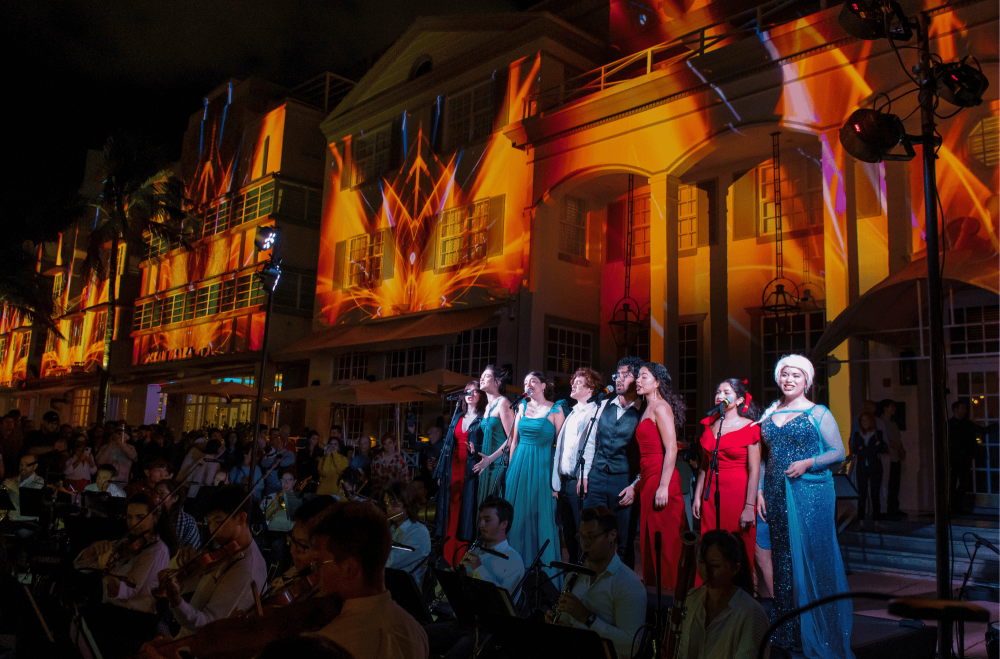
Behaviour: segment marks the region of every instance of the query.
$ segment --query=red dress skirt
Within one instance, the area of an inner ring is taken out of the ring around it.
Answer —
[[[643,569],[643,582],[648,587],[655,587],[657,571],[661,574],[661,584],[664,589],[672,590],[676,584],[678,564],[682,549],[681,533],[687,529],[684,505],[678,472],[674,470],[669,483],[669,498],[666,506],[658,511],[654,509],[655,495],[660,482],[664,456],[664,450],[658,429],[652,419],[645,419],[638,424],[635,435],[640,452],[640,462],[641,478],[639,486],[640,508],[640,547]],[[659,564],[657,565],[655,549],[655,535],[659,531],[661,535],[661,552]]]
[[[754,548],[756,540],[756,524],[746,531],[741,531],[739,521],[746,503],[748,480],[747,462],[748,446],[759,443],[761,438],[759,424],[750,424],[742,428],[722,435],[719,447],[719,489],[721,508],[720,520],[721,528],[732,533],[742,540],[746,549],[751,573],[754,568]],[[714,500],[715,483],[713,482],[706,501],[702,494],[701,534],[716,528],[716,512]],[[706,471],[716,444],[716,438],[709,424],[701,438],[702,458],[702,469]],[[708,483],[706,478],[705,485],[707,490]]]
[[[443,556],[447,562],[454,566],[460,561],[464,554],[463,548],[470,544],[458,538],[458,530],[466,472],[466,463],[468,455],[468,433],[464,428],[461,419],[455,427],[455,446],[452,454],[449,516],[447,528],[447,534],[449,538],[445,545]]]

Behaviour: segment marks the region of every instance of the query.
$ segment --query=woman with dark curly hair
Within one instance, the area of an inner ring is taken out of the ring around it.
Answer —
[[[455,566],[464,554],[463,547],[475,539],[478,512],[477,499],[478,480],[473,468],[479,460],[483,439],[483,414],[486,408],[486,398],[480,390],[477,382],[473,381],[466,385],[461,403],[461,415],[456,414],[452,420],[433,476],[437,479],[440,489],[437,496],[436,535],[442,538],[447,537],[443,557],[451,565]]]
[[[640,498],[640,546],[643,568],[643,581],[647,588],[656,586],[658,574],[664,590],[672,591],[676,584],[678,562],[682,551],[681,534],[687,527],[680,481],[675,465],[677,456],[676,427],[684,424],[685,406],[681,398],[671,391],[671,376],[663,365],[656,363],[646,363],[640,368],[636,384],[636,392],[646,400],[646,409],[635,431],[635,436],[640,452],[640,477],[638,481],[638,491]],[[630,484],[622,500],[623,505],[630,505],[636,490]],[[661,535],[662,549],[658,565],[655,552],[655,535],[658,531]]]
[[[482,423],[483,433],[483,446],[479,449],[484,457],[474,468],[479,478],[477,501],[480,503],[493,493],[494,485],[502,486],[505,476],[501,466],[493,463],[501,455],[512,427],[514,414],[505,395],[506,383],[510,377],[508,371],[491,364],[486,366],[481,375],[479,383],[480,390],[487,400]]]
[[[703,536],[708,532],[718,528],[728,531],[743,541],[748,557],[748,570],[752,573],[754,568],[753,561],[756,538],[756,495],[760,471],[760,428],[755,422],[760,415],[760,410],[747,389],[746,383],[734,377],[720,382],[714,400],[718,404],[727,399],[732,401],[721,414],[702,420],[706,427],[701,439],[702,458],[692,505],[693,516],[701,520],[701,532]],[[718,442],[718,481],[713,480],[707,494],[705,488],[711,459]],[[718,525],[715,501],[716,483],[719,492]]]

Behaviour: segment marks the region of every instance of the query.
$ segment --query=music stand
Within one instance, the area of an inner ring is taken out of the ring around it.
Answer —
[[[433,619],[427,606],[424,602],[421,593],[413,576],[406,571],[390,568],[385,568],[385,585],[395,602],[424,626],[432,623]]]
[[[84,507],[93,514],[100,517],[112,518],[116,518],[124,516],[125,502],[125,498],[113,497],[105,492],[85,491],[82,494],[82,502]]]
[[[571,656],[575,659],[618,659],[613,643],[601,637],[593,630],[581,629],[516,617],[494,616],[484,620],[484,625],[510,654],[524,656]]]
[[[32,517],[39,518],[43,515],[44,507],[43,502],[44,490],[39,488],[19,487],[19,513],[21,517]]]

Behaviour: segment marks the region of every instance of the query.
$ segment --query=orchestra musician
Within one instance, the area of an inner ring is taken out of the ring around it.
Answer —
[[[418,521],[418,511],[421,500],[415,483],[402,483],[396,480],[387,486],[383,499],[392,529],[392,539],[393,543],[409,546],[415,550],[392,549],[386,567],[405,571],[411,574],[420,588],[426,569],[426,559],[431,549],[431,541],[429,532],[426,526]]]
[[[311,537],[315,525],[319,520],[321,513],[337,500],[331,495],[319,495],[299,505],[293,516],[294,523],[287,536],[292,565],[285,573],[273,579],[270,585],[269,593],[287,586],[293,580],[299,577],[301,573],[309,567],[314,558],[312,550]]]
[[[104,657],[128,657],[134,655],[142,644],[154,634],[157,622],[156,603],[151,591],[156,586],[158,572],[168,567],[174,539],[168,516],[157,505],[157,500],[151,492],[139,491],[128,500],[126,514],[129,534],[117,543],[107,540],[97,541],[82,551],[72,562],[76,570],[96,570],[101,572],[102,604],[91,607],[89,614],[85,612],[87,623]]]
[[[473,549],[466,553],[459,565],[467,569],[472,577],[485,580],[506,589],[511,596],[515,596],[514,590],[524,574],[525,568],[521,556],[508,544],[507,539],[513,520],[514,510],[510,502],[496,496],[488,496],[479,507],[479,525],[480,539],[479,544],[492,552]],[[466,659],[472,656],[475,643],[474,630],[460,623],[453,621],[428,625],[427,632],[430,644],[435,656],[442,656],[448,659]],[[506,555],[506,560],[495,554]]]
[[[235,611],[245,610],[253,604],[252,583],[263,589],[267,573],[266,564],[247,525],[247,513],[243,508],[245,501],[245,487],[230,485],[219,488],[208,502],[206,519],[216,542],[222,548],[232,548],[232,552],[207,565],[209,572],[202,574],[194,573],[185,583],[178,583],[171,571],[160,572],[160,583],[171,610],[181,629],[175,638],[182,638],[194,633],[208,622],[231,615]],[[194,564],[205,555],[193,547],[186,547],[179,550],[175,559],[180,569],[189,563]],[[183,599],[181,594],[194,591],[189,602]]]
[[[271,549],[270,558],[271,564],[277,566],[279,572],[287,569],[287,558],[285,552],[287,534],[291,529],[293,525],[294,514],[302,503],[302,497],[296,487],[296,476],[289,468],[282,468],[279,480],[281,490],[276,493],[265,495],[261,505],[267,529],[265,541]]]
[[[639,577],[622,562],[617,554],[618,534],[618,517],[604,506],[583,509],[581,513],[578,538],[586,557],[583,566],[595,572],[596,576],[581,575],[570,590],[563,592],[555,609],[546,614],[546,622],[584,629],[590,629],[613,643],[618,657],[633,657],[633,643],[637,638],[637,632],[645,623],[646,603],[646,591]]]
[[[428,636],[414,618],[393,601],[384,583],[384,569],[390,553],[392,539],[386,514],[367,502],[336,502],[322,513],[312,536],[312,546],[314,554],[313,569],[320,577],[321,595],[337,594],[344,600],[341,613],[317,633],[333,640],[352,654],[355,659],[428,659]]]

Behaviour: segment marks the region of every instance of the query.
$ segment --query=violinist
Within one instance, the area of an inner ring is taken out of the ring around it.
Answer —
[[[235,611],[248,609],[253,603],[252,582],[262,589],[266,581],[267,568],[247,524],[247,514],[243,507],[245,500],[245,488],[229,485],[216,491],[208,503],[206,516],[210,531],[221,550],[200,552],[194,547],[181,548],[175,558],[180,570],[160,572],[160,584],[176,621],[182,628],[175,638],[181,638],[192,634],[209,622],[231,615]],[[185,565],[202,565],[204,570],[185,569]],[[194,591],[189,603],[180,595]],[[187,580],[178,583],[176,576],[188,576]]]
[[[426,569],[425,564],[431,549],[430,535],[426,526],[418,521],[417,511],[421,502],[415,483],[402,483],[394,480],[386,489],[383,499],[392,529],[392,538],[394,543],[414,547],[414,552],[393,548],[386,567],[406,571],[413,576],[418,586],[421,586]]]
[[[427,635],[414,618],[393,601],[384,584],[384,569],[390,554],[391,536],[386,514],[366,502],[336,502],[323,513],[312,538],[314,555],[313,570],[319,574],[321,594],[338,594],[344,601],[341,613],[317,633],[343,646],[357,659],[428,659]]]
[[[157,584],[157,574],[168,566],[170,558],[169,543],[173,543],[173,534],[166,515],[157,506],[155,497],[147,492],[139,492],[128,500],[126,517],[129,533],[117,543],[105,540],[96,542],[81,552],[72,563],[77,570],[94,569],[101,571],[102,600],[100,605],[86,618],[104,657],[127,657],[136,653],[142,643],[153,635],[157,623],[156,604],[151,591]]]
[[[162,480],[157,483],[154,490],[160,501],[176,538],[178,547],[198,547],[201,543],[201,534],[196,521],[193,516],[186,512],[183,507],[187,494],[187,485],[181,487],[177,481],[171,480]]]
[[[268,590],[269,594],[282,589],[299,577],[301,573],[309,567],[314,558],[311,541],[313,529],[324,511],[335,502],[335,498],[328,495],[320,495],[303,503],[294,513],[294,523],[287,537],[292,566],[283,574],[273,579]]]
[[[263,542],[265,546],[270,547],[270,562],[283,572],[287,567],[287,558],[285,552],[287,533],[292,529],[294,514],[302,503],[302,497],[296,487],[296,476],[289,468],[281,469],[280,482],[281,490],[277,493],[265,495],[261,505],[267,528]]]

